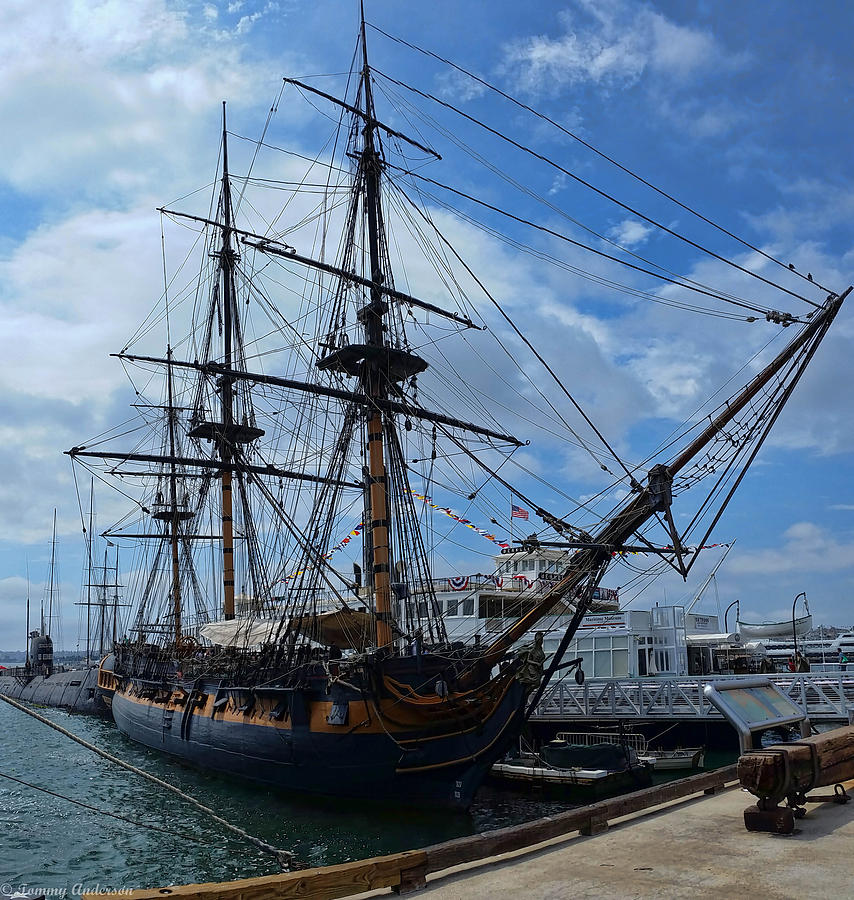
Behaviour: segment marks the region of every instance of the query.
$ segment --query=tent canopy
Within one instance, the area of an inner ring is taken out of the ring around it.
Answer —
[[[291,620],[290,629],[318,643],[336,648],[362,650],[373,641],[373,617],[365,612],[344,609],[331,612],[301,616]],[[262,619],[234,619],[210,623],[199,628],[199,635],[214,644],[221,646],[250,647],[273,641],[279,633],[280,620]]]
[[[373,616],[365,612],[343,609],[337,611],[303,616],[291,620],[291,628],[316,642],[341,649],[363,650],[372,640]]]

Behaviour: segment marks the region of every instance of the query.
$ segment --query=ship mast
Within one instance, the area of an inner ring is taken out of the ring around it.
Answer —
[[[224,375],[221,379],[221,417],[222,429],[218,445],[220,458],[223,464],[220,476],[221,488],[224,618],[228,620],[235,618],[235,590],[232,483],[232,457],[231,440],[234,422],[233,407],[233,379]],[[232,248],[232,215],[227,142],[226,105],[223,101],[223,151],[222,200],[223,212],[222,243],[219,255],[219,265],[221,274],[223,322],[223,366],[232,369],[232,339],[233,325],[232,320],[234,285],[234,270],[236,255]]]
[[[49,576],[48,611],[48,635],[52,629],[53,606],[55,587],[56,538],[56,529],[57,511],[55,508],[53,519],[53,527]],[[44,636],[44,623],[41,631]]]
[[[386,381],[376,361],[378,353],[372,361],[366,360],[362,368],[362,389],[371,402],[367,430],[369,496],[369,514],[372,558],[370,562],[375,601],[377,647],[383,647],[392,643],[390,568],[390,527],[388,511],[388,490],[385,457],[383,416],[378,403],[388,399]],[[385,279],[380,260],[380,159],[375,146],[375,118],[366,40],[364,13],[362,8],[361,35],[363,58],[362,84],[364,91],[365,116],[364,143],[359,164],[364,178],[365,193],[363,202],[367,218],[370,267],[370,302],[359,311],[367,346],[380,350],[385,346],[383,318],[387,308],[381,289]]]

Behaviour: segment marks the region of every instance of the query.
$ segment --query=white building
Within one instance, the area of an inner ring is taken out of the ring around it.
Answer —
[[[650,610],[620,609],[618,591],[598,587],[591,611],[583,620],[563,659],[568,660],[580,657],[585,675],[596,678],[639,677],[661,674],[703,674],[714,670],[714,649],[734,642],[734,636],[720,635],[718,617],[684,612],[682,606],[657,606]],[[476,640],[487,643],[535,605],[546,590],[559,579],[567,564],[568,553],[545,548],[503,550],[496,560],[496,574],[461,576],[435,580],[434,587],[450,640],[469,642]],[[555,651],[572,618],[572,606],[562,601],[553,613],[542,620],[535,630],[546,631],[544,646],[549,656]],[[520,644],[533,639],[533,633],[528,633]]]

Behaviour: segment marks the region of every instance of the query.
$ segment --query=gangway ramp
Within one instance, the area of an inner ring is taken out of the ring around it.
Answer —
[[[747,676],[660,676],[629,678],[587,679],[581,686],[569,678],[547,688],[531,719],[535,721],[570,722],[574,720],[627,721],[667,720],[672,721],[725,720],[704,695],[704,689],[711,681],[742,680]],[[768,676],[792,701],[802,708],[812,723],[847,723],[849,719],[848,709],[854,706],[854,673],[781,673]]]

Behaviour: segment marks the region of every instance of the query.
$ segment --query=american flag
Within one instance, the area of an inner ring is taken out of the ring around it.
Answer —
[[[529,516],[529,512],[522,507],[511,503],[511,518],[520,518],[528,521]]]

